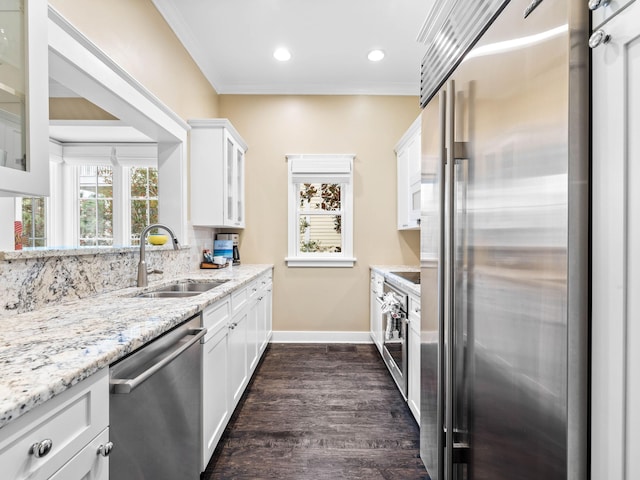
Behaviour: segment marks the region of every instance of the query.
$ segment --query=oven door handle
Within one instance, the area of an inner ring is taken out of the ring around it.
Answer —
[[[207,332],[206,328],[190,329],[188,334],[194,337],[187,342],[134,378],[130,379],[112,378],[109,382],[114,388],[113,392],[117,394],[129,394],[145,381],[174,360],[193,345],[199,341]]]

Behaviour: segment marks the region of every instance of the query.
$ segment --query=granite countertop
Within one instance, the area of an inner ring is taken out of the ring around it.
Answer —
[[[393,272],[420,272],[420,268],[416,266],[400,265],[371,265],[370,267],[372,271],[376,272],[384,276],[388,280],[395,284],[409,293],[419,298],[421,294],[420,285],[409,281],[392,273]]]
[[[143,345],[167,330],[198,313],[211,304],[272,268],[272,265],[243,265],[223,269],[194,271],[168,281],[151,282],[147,288],[131,287],[26,313],[18,314],[4,322],[0,334],[0,429],[11,421]],[[229,279],[222,285],[194,297],[176,298],[134,298],[137,294],[184,279],[210,280]]]

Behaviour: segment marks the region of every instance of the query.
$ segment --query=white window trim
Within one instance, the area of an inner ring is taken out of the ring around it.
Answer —
[[[114,177],[113,246],[131,246],[131,241],[129,236],[130,226],[128,174],[131,167],[135,166],[146,167],[158,167],[158,152],[157,145],[148,143],[128,144],[109,143],[99,144],[60,144],[56,142],[50,142],[50,169],[63,179],[50,193],[54,208],[47,210],[47,225],[51,225],[57,216],[56,225],[61,224],[63,228],[59,228],[49,237],[54,245],[79,246],[79,194],[78,175],[79,167],[83,165],[107,165],[112,167]]]
[[[288,267],[351,267],[355,265],[356,259],[353,255],[353,166],[355,155],[351,154],[321,154],[313,155],[305,154],[303,155],[286,155],[288,166],[288,255],[285,260]],[[299,228],[297,215],[298,211],[298,193],[295,185],[299,183],[339,183],[343,185],[341,202],[342,210],[342,251],[338,253],[313,253],[299,252]]]

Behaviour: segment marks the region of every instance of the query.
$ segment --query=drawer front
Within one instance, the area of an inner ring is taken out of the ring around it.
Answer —
[[[232,316],[234,315],[247,305],[249,300],[257,293],[258,284],[256,279],[245,286],[231,293]]]
[[[261,290],[265,290],[271,286],[272,284],[272,273],[271,271],[261,276],[258,280],[258,289]]]
[[[236,314],[240,310],[247,304],[249,297],[249,286],[247,285],[236,290],[231,293],[231,298],[232,316]]]
[[[202,322],[203,327],[207,328],[207,333],[204,341],[206,341],[214,336],[222,328],[227,328],[229,319],[231,315],[231,301],[228,295],[227,297],[209,306],[203,311]]]
[[[0,430],[0,471],[3,477],[14,480],[29,478],[31,480],[48,478],[59,469],[102,431],[107,428],[109,411],[108,367],[81,382],[24,415]],[[32,453],[32,446],[38,444],[42,445],[49,440],[52,445],[47,453],[38,458]]]
[[[49,480],[73,480],[77,479],[88,480],[109,480],[109,462],[108,458],[98,453],[101,447],[107,444],[109,440],[109,430],[107,428],[95,438],[84,448],[51,477]]]

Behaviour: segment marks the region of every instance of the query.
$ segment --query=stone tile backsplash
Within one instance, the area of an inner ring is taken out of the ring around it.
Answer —
[[[0,318],[13,316],[17,313],[27,312],[66,301],[80,299],[136,285],[138,257],[138,248],[130,247],[106,252],[95,249],[61,251],[60,255],[39,255],[32,253],[9,255],[0,260]],[[163,273],[150,275],[150,281],[174,278],[192,269],[194,260],[191,256],[191,248],[186,247],[176,251],[172,249],[148,247],[146,251],[147,266],[164,271]]]

